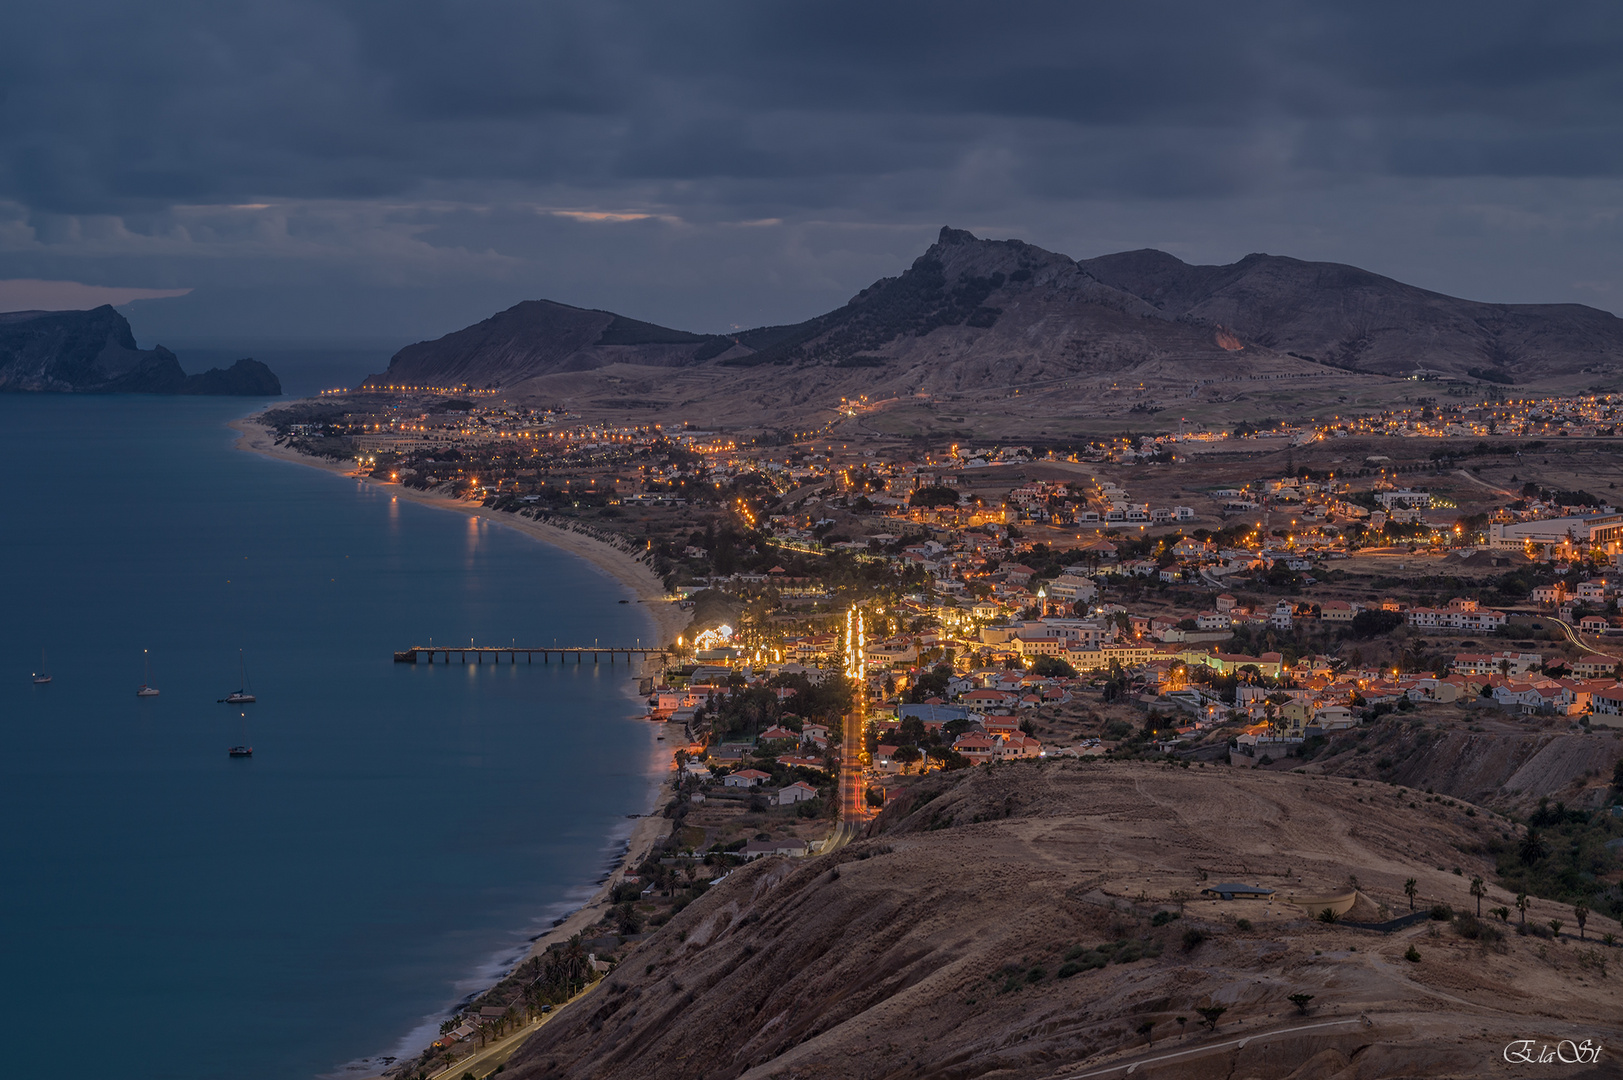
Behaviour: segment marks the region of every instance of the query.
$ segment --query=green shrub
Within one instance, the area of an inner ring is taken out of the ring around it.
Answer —
[[[1417,949],[1411,944],[1406,951],[1404,955],[1404,959],[1412,963],[1417,963],[1421,961],[1421,956]]]

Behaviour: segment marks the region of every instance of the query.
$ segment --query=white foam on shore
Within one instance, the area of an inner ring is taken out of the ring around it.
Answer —
[[[454,982],[455,998],[422,1019],[384,1054],[356,1059],[320,1076],[317,1080],[365,1080],[378,1075],[394,1061],[415,1057],[440,1036],[440,1024],[466,1003],[496,985],[527,957],[535,940],[581,909],[598,893],[607,879],[624,863],[637,818],[623,817],[611,829],[601,850],[600,871],[590,880],[567,888],[562,898],[544,907],[525,929],[511,932],[512,940],[477,964],[467,976]],[[656,740],[660,727],[646,723],[651,750],[648,761],[648,789],[642,816],[657,811],[659,795],[669,773],[669,751]],[[629,684],[625,692],[640,706],[646,700]]]

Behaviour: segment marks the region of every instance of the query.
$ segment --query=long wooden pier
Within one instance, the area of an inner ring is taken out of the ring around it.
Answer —
[[[395,651],[393,655],[395,663],[436,663],[436,656],[449,665],[455,655],[465,664],[472,662],[482,664],[488,656],[497,665],[506,657],[508,663],[516,665],[518,656],[524,655],[527,663],[533,664],[535,655],[540,655],[545,665],[555,656],[564,664],[571,657],[578,666],[589,655],[596,665],[606,655],[612,666],[621,655],[629,665],[634,655],[643,658],[668,656],[668,649],[637,646],[630,647],[612,646],[527,648],[510,646],[450,646],[430,645]]]

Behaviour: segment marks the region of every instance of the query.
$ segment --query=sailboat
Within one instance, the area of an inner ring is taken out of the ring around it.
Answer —
[[[220,703],[237,704],[255,703],[256,696],[249,692],[246,687],[245,666],[241,650],[239,648],[239,675],[241,684],[238,690],[231,693],[224,699],[220,699]]]
[[[239,718],[241,722],[241,729],[243,742],[228,749],[228,756],[232,758],[245,757],[253,757],[253,748],[245,743],[245,713],[239,713]]]
[[[42,647],[41,664],[41,671],[32,674],[32,680],[34,684],[39,685],[48,684],[52,681],[52,677],[44,671],[45,665],[45,651]]]
[[[148,650],[143,649],[144,671],[144,682],[137,688],[136,697],[154,697],[159,695],[159,690],[150,685],[150,673],[149,660],[147,654]]]

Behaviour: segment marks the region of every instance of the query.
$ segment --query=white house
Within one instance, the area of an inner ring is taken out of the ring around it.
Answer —
[[[778,791],[777,799],[778,805],[791,805],[816,798],[818,790],[802,781],[798,781]]]
[[[794,839],[780,839],[763,841],[752,840],[738,853],[747,861],[769,855],[800,856],[807,854],[808,846],[806,841]]]
[[[723,781],[724,787],[741,788],[753,787],[769,778],[769,774],[755,769],[745,769],[727,775]]]
[[[1352,727],[1354,722],[1352,710],[1346,705],[1325,705],[1316,710],[1313,719],[1314,724],[1325,730],[1338,730]]]

